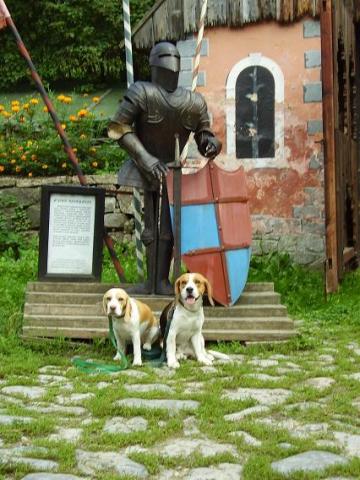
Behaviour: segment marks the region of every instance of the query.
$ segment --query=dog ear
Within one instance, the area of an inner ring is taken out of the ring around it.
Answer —
[[[209,281],[205,278],[204,277],[204,282],[206,290],[206,292],[210,303],[213,307],[215,305],[212,296],[212,287]]]
[[[103,303],[102,301],[104,313],[107,315],[107,292],[106,292],[103,297]]]
[[[181,277],[180,277],[176,280],[174,288],[175,292],[176,300],[180,296],[181,288],[180,289],[181,281]]]
[[[131,302],[129,296],[126,301],[125,312],[125,318],[124,316],[125,321],[129,321],[131,317],[132,309],[132,307]]]

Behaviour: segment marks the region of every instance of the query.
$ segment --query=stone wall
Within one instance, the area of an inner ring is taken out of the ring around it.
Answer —
[[[79,185],[77,177],[57,176],[59,177],[37,178],[30,179],[11,177],[0,177],[0,198],[4,196],[9,195],[16,198],[19,205],[23,207],[27,215],[30,226],[29,234],[37,234],[40,226],[40,207],[41,185]],[[132,190],[121,188],[122,193],[116,197],[107,196],[105,203],[105,224],[111,234],[116,240],[123,241],[130,241],[134,240],[134,223],[132,205]],[[116,175],[112,174],[106,174],[104,175],[89,175],[86,177],[89,185],[101,187],[111,191],[116,191]]]

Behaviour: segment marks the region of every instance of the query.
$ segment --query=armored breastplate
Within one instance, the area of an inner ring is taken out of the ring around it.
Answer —
[[[175,146],[175,134],[179,134],[180,151],[183,148],[191,131],[196,131],[199,123],[204,102],[202,97],[180,87],[170,93],[158,86],[151,83],[144,83],[146,98],[145,104],[146,108],[137,120],[135,126],[137,135],[149,153],[167,163],[174,160]]]

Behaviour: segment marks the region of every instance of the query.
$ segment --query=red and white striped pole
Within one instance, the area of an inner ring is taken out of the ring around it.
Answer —
[[[191,91],[195,91],[196,89],[198,77],[200,60],[202,43],[204,32],[205,19],[207,10],[207,0],[203,0],[200,16],[199,23],[197,39],[194,61],[192,80],[192,84]],[[188,140],[182,150],[180,159],[182,164],[186,161],[189,145],[194,137],[194,133],[192,132],[189,137]]]

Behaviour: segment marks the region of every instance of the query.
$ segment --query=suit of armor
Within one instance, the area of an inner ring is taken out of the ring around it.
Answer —
[[[173,245],[170,212],[164,177],[168,169],[166,164],[174,161],[175,147],[175,134],[179,135],[180,152],[186,143],[191,131],[195,132],[195,140],[201,155],[212,157],[219,153],[222,145],[214,136],[210,128],[206,103],[201,94],[192,92],[180,87],[176,88],[178,75],[179,65],[167,64],[159,66],[156,62],[164,62],[163,55],[156,55],[155,66],[152,62],[153,51],[171,51],[170,63],[180,56],[173,45],[163,42],[154,47],[150,56],[150,63],[152,67],[152,82],[136,82],[130,86],[109,126],[109,137],[117,140],[122,147],[128,152],[131,158],[121,168],[118,175],[118,184],[144,188],[144,220],[145,228],[142,236],[142,240],[147,250],[148,279],[153,272],[156,276],[155,293],[151,288],[149,280],[132,292],[147,293],[172,294],[172,288],[168,280]],[[159,231],[157,223],[160,189],[162,194]]]

